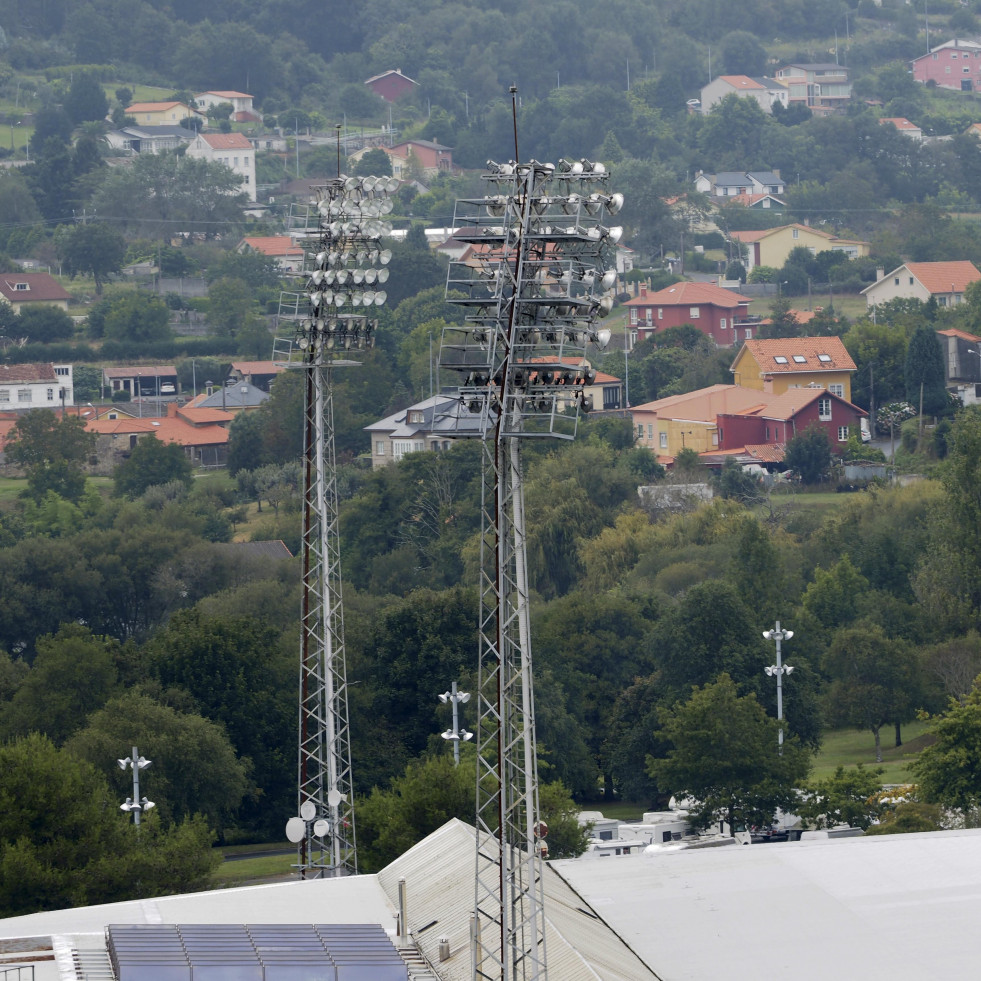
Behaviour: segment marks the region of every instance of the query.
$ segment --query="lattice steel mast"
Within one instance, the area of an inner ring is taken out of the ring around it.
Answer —
[[[390,196],[399,182],[386,178],[340,176],[318,189],[318,205],[300,218],[292,232],[309,245],[305,292],[282,294],[279,320],[295,323],[295,336],[275,342],[274,360],[304,371],[304,490],[302,544],[303,583],[299,704],[298,815],[287,822],[287,836],[298,845],[298,868],[303,879],[356,874],[357,868],[343,620],[335,451],[332,374],[335,368],[359,363],[344,359],[348,352],[372,348],[376,322],[369,318],[370,309],[385,302],[386,294],[376,287],[387,280],[390,252],[379,247],[379,240],[391,227],[380,218],[393,210]]]
[[[542,871],[547,828],[540,822],[521,456],[523,437],[575,437],[579,411],[591,407],[587,390],[596,376],[585,356],[589,344],[606,346],[610,331],[596,331],[595,320],[612,309],[615,273],[606,271],[607,258],[622,230],[601,225],[600,214],[618,212],[623,196],[599,193],[608,176],[600,163],[562,160],[558,166],[533,160],[527,163],[488,164],[493,194],[457,202],[454,219],[455,238],[480,246],[474,260],[449,264],[447,299],[468,307],[465,325],[444,330],[439,366],[462,374],[461,399],[456,408],[456,434],[483,439],[480,641],[477,736],[478,767],[474,961],[474,978],[501,981],[547,978]]]

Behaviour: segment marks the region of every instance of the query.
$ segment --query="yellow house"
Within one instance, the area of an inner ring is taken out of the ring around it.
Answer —
[[[792,388],[819,386],[851,403],[851,374],[857,367],[839,337],[829,336],[746,340],[731,366],[735,384],[743,388],[775,394],[781,394]]]
[[[807,248],[815,255],[823,251],[842,251],[851,259],[869,255],[871,246],[868,242],[840,238],[829,233],[803,224],[792,224],[769,229],[754,231],[734,231],[730,233],[732,239],[745,247],[747,273],[757,266],[779,268],[783,266],[793,249],[799,247]]]
[[[207,117],[202,113],[182,103],[173,100],[167,102],[158,102],[136,103],[129,106],[126,110],[126,115],[132,116],[139,125],[160,126],[178,126],[183,118],[195,117],[205,121]]]

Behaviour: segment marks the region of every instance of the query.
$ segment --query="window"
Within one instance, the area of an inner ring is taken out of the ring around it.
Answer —
[[[899,284],[900,286],[900,281],[898,277],[897,276],[894,280],[894,285],[898,286]]]
[[[0,402],[10,402],[10,389],[0,389]]]
[[[819,417],[821,421],[827,421],[831,419],[832,407],[831,399],[822,397],[818,401]]]
[[[847,442],[849,437],[849,426],[838,426],[838,442]]]
[[[659,432],[659,445],[661,449],[667,449],[668,445],[668,434],[665,432]]]
[[[51,387],[46,390],[46,395],[47,401],[54,401],[54,391]]]
[[[383,440],[375,441],[375,455],[380,456],[385,456],[385,443]]]
[[[719,443],[719,432],[712,432],[712,442],[713,446],[718,447]]]
[[[909,285],[914,285],[914,278],[915,277],[911,276],[909,278]]]
[[[59,376],[67,376],[69,373],[69,369],[64,366],[59,366],[55,368],[55,374]]]
[[[15,284],[14,289],[17,291],[27,291],[31,288],[28,283],[19,282]]]
[[[700,308],[696,306],[690,308],[689,315],[691,320],[700,319]]]
[[[18,402],[32,402],[32,393],[30,389],[19,389],[18,392]]]
[[[638,322],[638,312],[636,308],[631,308],[630,313],[630,323],[635,326]]]
[[[795,228],[792,231],[792,237],[795,239],[799,238],[799,229]]]
[[[776,355],[774,358],[775,363],[779,364],[784,365],[788,364],[788,359],[784,356],[780,355]]]
[[[798,364],[806,364],[807,360],[805,356],[797,354],[798,355],[793,355],[793,361]]]
[[[653,439],[653,424],[648,423],[647,430],[647,436],[648,440]]]
[[[836,383],[834,384],[828,384],[828,390],[831,394],[844,398],[844,388],[843,384]]]
[[[832,360],[831,356],[827,354],[818,354],[819,361],[826,363],[830,363]]]
[[[764,428],[764,438],[767,443],[770,438],[770,429],[768,425]]]
[[[659,307],[658,309],[657,316],[659,320],[663,319],[663,308]]]
[[[644,428],[642,423],[637,425],[637,438],[643,438]]]
[[[727,326],[727,323],[726,318],[721,318],[720,321],[720,328],[724,330]]]
[[[413,424],[423,424],[425,420],[424,412],[419,410],[408,411],[408,423]]]
[[[746,328],[745,331],[745,339],[752,339],[753,334],[752,333],[752,328]]]
[[[970,68],[971,67],[967,66],[962,68],[962,73],[966,73],[964,74],[970,73]]]

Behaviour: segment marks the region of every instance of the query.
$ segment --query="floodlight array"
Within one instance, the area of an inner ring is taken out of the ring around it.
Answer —
[[[576,414],[566,410],[588,411],[592,406],[585,390],[592,382],[586,353],[590,345],[602,349],[610,340],[610,331],[597,328],[597,322],[613,310],[616,276],[611,259],[623,228],[605,223],[622,208],[623,195],[607,192],[608,173],[602,164],[586,160],[560,160],[557,165],[532,160],[526,163],[489,161],[483,179],[492,185],[489,195],[457,201],[454,217],[455,238],[473,246],[472,257],[450,263],[447,280],[447,301],[467,307],[464,324],[445,328],[439,366],[459,373],[461,398],[471,414],[482,416],[481,436],[503,415],[537,421],[532,427],[512,426],[512,434],[574,436]]]

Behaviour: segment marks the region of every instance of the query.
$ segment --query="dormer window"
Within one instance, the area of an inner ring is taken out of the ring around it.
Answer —
[[[15,291],[29,291],[30,287],[29,283],[23,282],[19,282],[14,284]]]
[[[416,410],[408,412],[408,418],[407,420],[409,424],[423,424],[425,420],[425,416],[423,411]]]

